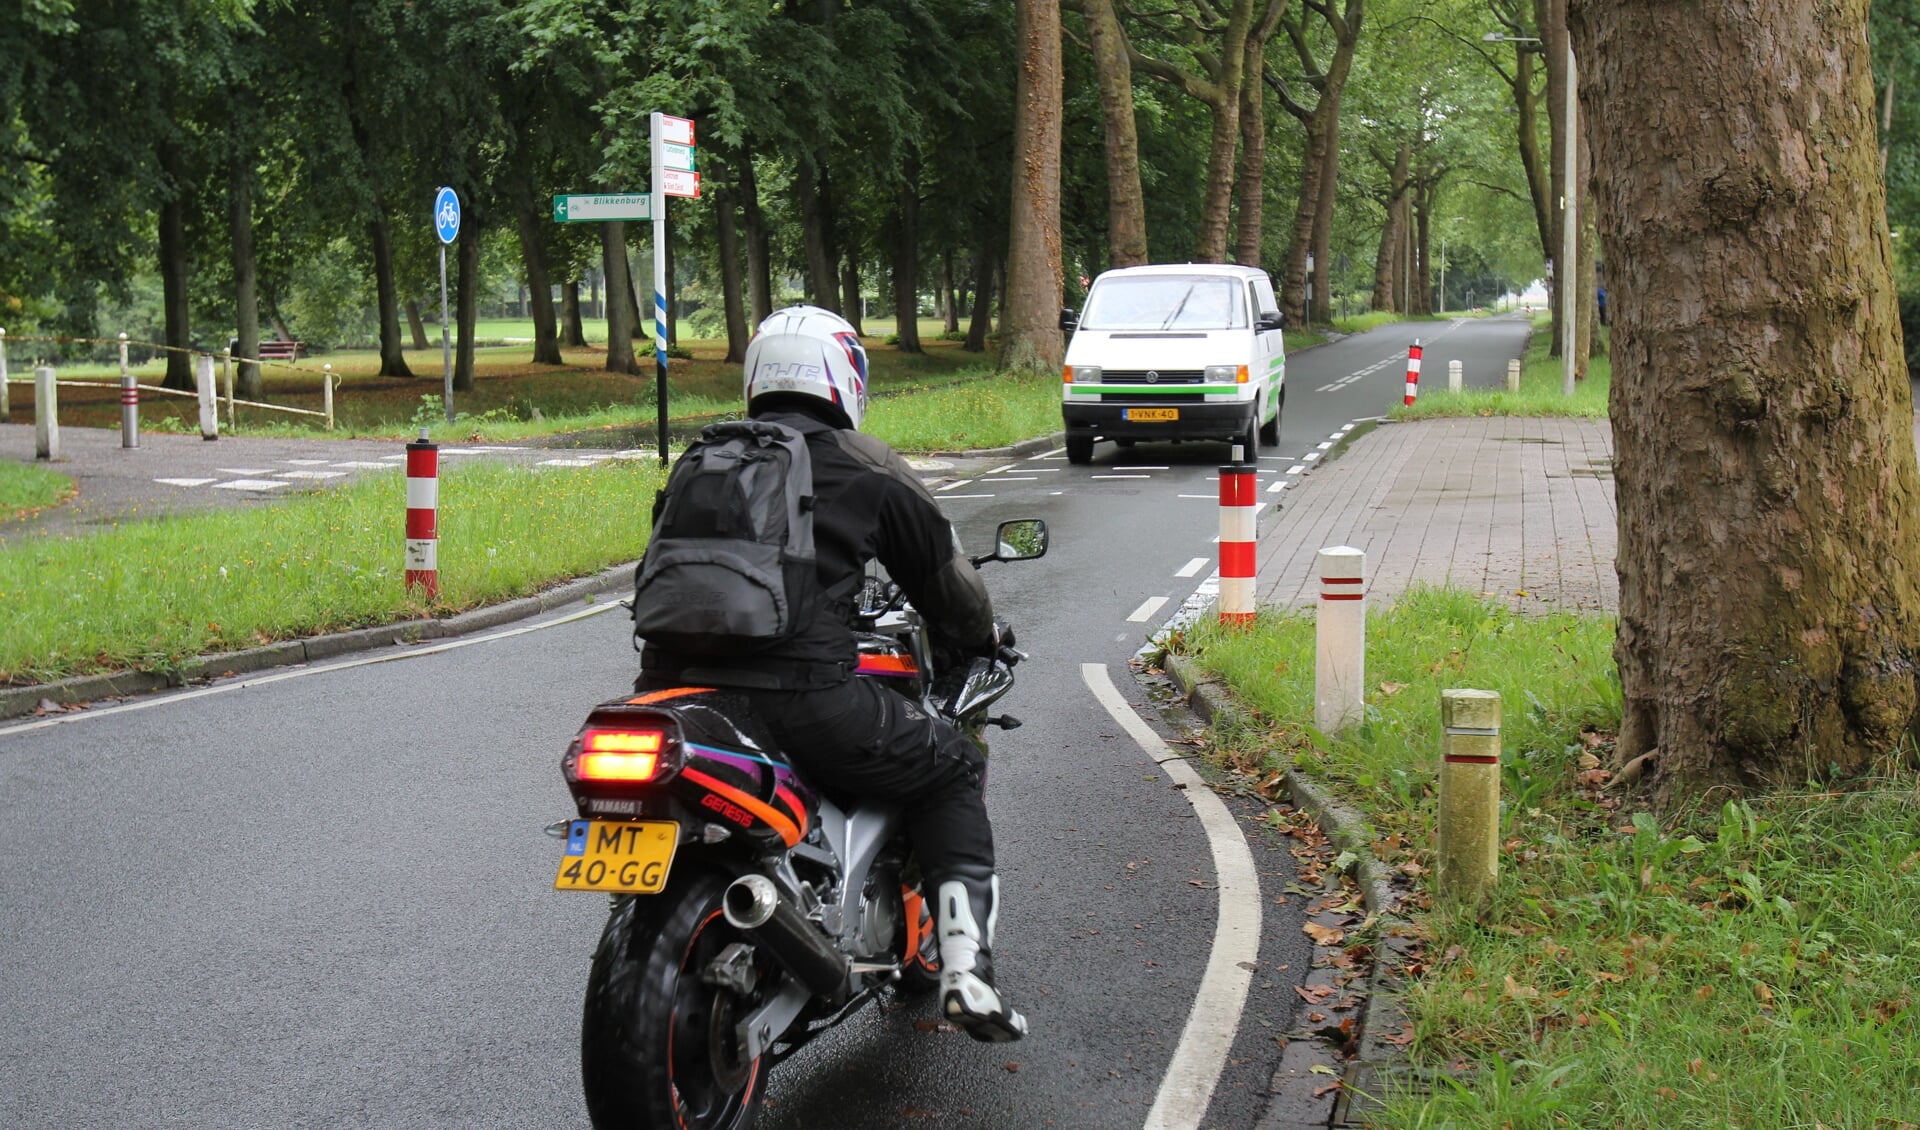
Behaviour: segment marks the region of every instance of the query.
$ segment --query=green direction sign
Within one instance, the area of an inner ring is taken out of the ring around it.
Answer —
[[[696,171],[695,147],[687,145],[664,141],[661,145],[661,158],[663,167],[688,171]]]
[[[645,221],[651,219],[651,193],[628,194],[577,194],[557,195],[553,196],[553,218],[555,222]]]

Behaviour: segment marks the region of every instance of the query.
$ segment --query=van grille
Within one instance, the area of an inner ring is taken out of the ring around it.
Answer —
[[[1103,370],[1102,383],[1139,385],[1144,384],[1202,384],[1203,372],[1199,370],[1155,370],[1125,371]]]
[[[1201,404],[1206,402],[1206,395],[1201,393],[1122,393],[1108,392],[1101,395],[1102,404],[1126,404],[1130,403],[1162,405],[1175,404]]]

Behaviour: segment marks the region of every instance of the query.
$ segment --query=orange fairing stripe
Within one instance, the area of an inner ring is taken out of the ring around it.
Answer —
[[[864,655],[859,658],[855,673],[863,673],[897,675],[913,675],[919,672],[911,657],[898,655]]]
[[[688,768],[682,770],[681,776],[730,800],[754,815],[779,834],[787,847],[797,843],[801,837],[800,831],[790,819],[762,801],[746,793],[697,770]]]
[[[709,687],[679,687],[651,692],[625,701],[628,705],[646,705],[695,694],[709,693],[716,689]]]
[[[789,789],[784,786],[777,786],[775,791],[777,799],[783,802],[793,814],[798,826],[799,836],[805,836],[807,829],[807,819],[805,806],[797,796]]]

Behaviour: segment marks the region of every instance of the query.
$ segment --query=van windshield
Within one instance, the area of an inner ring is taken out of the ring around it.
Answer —
[[[1080,326],[1093,329],[1112,330],[1226,329],[1248,327],[1249,321],[1242,297],[1243,289],[1235,279],[1207,276],[1154,275],[1150,276],[1112,278],[1099,281],[1092,290]]]

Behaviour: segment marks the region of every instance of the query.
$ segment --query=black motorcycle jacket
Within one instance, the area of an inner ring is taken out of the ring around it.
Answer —
[[[992,608],[985,586],[961,549],[951,525],[905,460],[884,442],[843,427],[807,434],[814,489],[814,536],[820,586],[833,597],[813,621],[781,644],[727,661],[679,655],[648,642],[642,650],[643,679],[782,690],[804,690],[838,685],[850,678],[858,660],[850,619],[861,576],[868,562],[877,559],[907,595],[941,645],[972,654],[992,654],[995,644]],[[832,423],[790,399],[776,410],[755,411],[752,418],[799,426],[801,419]]]

